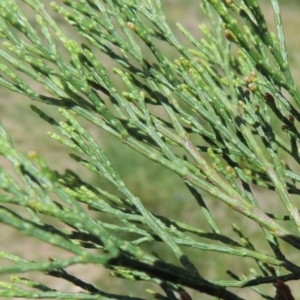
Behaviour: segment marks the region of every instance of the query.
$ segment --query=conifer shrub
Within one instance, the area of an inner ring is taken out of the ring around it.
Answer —
[[[0,155],[13,166],[14,174],[5,163],[0,169],[0,217],[2,232],[11,227],[21,236],[17,253],[1,243],[0,296],[9,298],[106,299],[202,299],[206,297],[218,299],[294,299],[296,293],[287,282],[300,279],[300,267],[297,258],[300,248],[299,187],[299,146],[300,94],[290,70],[278,0],[271,0],[276,26],[276,32],[270,31],[258,0],[202,0],[200,5],[209,23],[199,25],[203,38],[196,38],[178,22],[176,34],[168,22],[164,11],[170,3],[158,0],[66,0],[50,3],[39,0],[1,0],[0,5],[0,86],[31,99],[31,110],[40,117],[40,124],[47,123],[54,129],[47,134],[54,140],[48,145],[63,144],[76,164],[83,166],[86,171],[81,174],[76,169],[58,173],[35,149],[26,154],[17,149],[5,128],[0,125]],[[150,165],[157,165],[164,174],[176,174],[177,183],[168,185],[154,171],[149,183],[154,185],[153,194],[138,195],[116,168],[117,161],[125,165],[125,154],[130,148],[137,157],[126,167],[130,173],[141,154],[148,163],[143,166],[145,173],[152,172]],[[157,197],[156,189],[164,189],[167,195],[182,189],[181,182],[190,195],[183,201],[190,201],[189,210],[174,217],[171,212],[175,207],[184,210],[174,197],[163,201]],[[100,132],[119,142],[113,157],[99,138]],[[39,241],[32,259],[22,248],[25,242],[32,243]],[[110,279],[98,279],[96,274],[90,282],[84,280],[85,275],[105,273]],[[89,171],[104,179],[90,182],[84,178]],[[65,30],[65,23],[80,37],[75,38]],[[39,255],[46,249],[52,249],[46,258]],[[126,289],[117,290],[120,281],[125,282]],[[50,113],[51,106],[59,111],[55,116]],[[184,36],[186,43],[179,41],[178,32]],[[67,289],[62,288],[61,281],[70,283]],[[43,278],[57,278],[54,283]],[[72,273],[74,266],[81,272]]]

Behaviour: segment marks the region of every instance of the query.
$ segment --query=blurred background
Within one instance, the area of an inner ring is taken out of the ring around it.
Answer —
[[[83,122],[102,146],[127,185],[134,194],[142,199],[147,208],[158,214],[167,216],[190,224],[204,230],[208,228],[199,208],[180,178],[168,171],[149,161],[129,148],[121,147],[118,141],[86,122]],[[12,93],[0,86],[0,120],[10,135],[17,149],[25,153],[33,150],[38,152],[52,168],[62,172],[66,169],[71,169],[75,172],[80,172],[81,178],[94,185],[113,191],[113,187],[107,182],[82,168],[68,156],[68,149],[46,136],[46,132],[53,129],[38,117],[29,107],[33,102],[21,95]],[[254,267],[255,263],[250,259],[242,259],[222,254],[201,251],[187,250],[187,254],[190,255],[204,277],[211,280],[230,279],[226,273],[228,269],[239,275],[245,274],[249,276],[249,268]],[[198,38],[202,37],[197,25],[206,21],[199,6],[199,1],[193,0],[186,1],[178,0],[162,0],[169,24],[183,44],[190,45],[177,29],[175,23],[179,22],[193,35]],[[282,15],[291,69],[295,80],[300,86],[300,41],[299,37],[300,21],[300,0],[280,0]],[[59,255],[59,250],[31,239],[1,224],[0,226],[1,236],[0,240],[1,250],[22,256],[29,260]],[[112,279],[108,276],[109,272],[102,268],[92,269],[87,266],[80,266],[67,269],[72,273],[87,281],[92,282],[101,289],[117,293],[130,295],[136,294],[142,296],[148,284],[140,283],[135,284],[128,281],[117,279]],[[252,222],[246,220],[223,205],[212,199],[209,203],[209,207],[214,211],[214,216],[223,233],[238,238],[232,231],[231,224],[236,223],[245,230],[248,236],[259,250],[266,248],[265,252],[270,253],[259,228]],[[65,281],[47,277],[43,278],[39,275],[38,279],[53,288],[67,291],[80,290]],[[270,1],[259,0],[262,6],[271,31],[275,32],[273,14]],[[171,253],[156,244],[148,246],[152,252],[169,259]],[[54,15],[61,28],[72,38],[76,36],[72,30],[59,15]],[[249,299],[261,299],[261,297],[248,289],[244,291],[237,291],[239,296]],[[255,193],[265,201],[266,207],[270,206],[269,194],[265,194],[264,190],[256,188]],[[52,116],[60,118],[55,108],[43,106],[39,103],[34,103]],[[27,14],[34,21],[35,16],[29,8],[20,1],[17,1]],[[300,292],[296,283],[290,283],[295,297],[300,296]],[[0,163],[5,169],[11,170],[10,164],[0,157]],[[208,299],[208,297],[191,292],[193,299]],[[109,70],[116,64],[106,59],[105,64]],[[176,53],[168,52],[169,58],[174,59],[178,57]],[[261,288],[274,294],[271,285]],[[291,256],[296,259],[295,263],[300,263],[296,253]],[[43,88],[37,85],[36,90],[43,92]],[[205,200],[208,195],[202,194]]]

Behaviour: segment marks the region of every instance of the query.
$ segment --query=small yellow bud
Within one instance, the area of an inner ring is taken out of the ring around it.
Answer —
[[[231,31],[227,29],[225,31],[225,35],[226,39],[232,42],[236,42],[236,38],[232,31]]]
[[[38,156],[37,152],[35,151],[29,151],[27,154],[28,157],[32,159],[39,157]]]
[[[131,22],[127,22],[127,27],[133,31],[136,31],[137,28],[136,28],[135,24]]]
[[[258,88],[256,87],[258,86],[252,83],[251,82],[248,86],[249,90],[254,93],[255,92],[256,92]]]

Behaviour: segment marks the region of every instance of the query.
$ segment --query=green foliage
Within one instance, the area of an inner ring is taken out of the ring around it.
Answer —
[[[162,3],[158,0],[79,0],[50,3],[56,17],[48,13],[47,5],[39,0],[26,0],[26,14],[14,0],[1,0],[0,5],[0,36],[4,41],[0,51],[0,85],[35,101],[59,108],[59,116],[51,116],[45,106],[31,105],[33,111],[54,128],[48,136],[69,148],[71,158],[102,179],[89,182],[75,171],[56,172],[34,150],[25,155],[16,149],[4,128],[0,126],[0,154],[13,165],[15,174],[0,167],[0,221],[26,235],[59,248],[66,256],[58,254],[48,260],[30,260],[2,251],[0,274],[26,273],[26,278],[14,275],[8,280],[1,281],[0,295],[4,297],[83,299],[145,299],[145,292],[134,289],[116,295],[117,279],[111,279],[109,286],[99,288],[72,275],[66,268],[77,265],[110,270],[110,275],[139,284],[144,280],[146,292],[156,299],[197,299],[204,293],[220,299],[243,299],[241,288],[254,290],[261,298],[274,299],[275,290],[263,291],[263,284],[276,289],[276,297],[293,298],[284,282],[300,278],[300,270],[295,257],[300,247],[300,215],[295,195],[299,194],[299,134],[296,123],[300,120],[300,95],[290,71],[278,1],[272,0],[277,33],[270,32],[257,0],[232,1],[204,0],[200,4],[211,25],[200,24],[203,39],[196,39],[182,25],[176,24],[193,48],[189,49],[180,42],[167,23]],[[81,288],[81,292],[66,292],[51,288],[30,276],[33,271],[49,276],[63,279]],[[237,264],[244,262],[252,268],[243,275],[235,264],[225,275],[223,266],[214,263],[218,252],[223,259],[232,255]],[[142,194],[143,186],[132,188],[141,164],[153,186]],[[236,211],[234,220],[228,219],[225,223],[232,224],[232,230],[219,225],[220,210]],[[60,27],[57,16],[62,16],[80,37],[73,39]],[[197,200],[178,218],[176,196],[186,201]],[[114,142],[103,146],[96,135],[103,131],[114,138]],[[160,198],[170,194],[169,209],[160,209]],[[214,278],[202,267],[208,262],[216,269]],[[127,162],[127,151],[136,151],[135,161]],[[36,23],[29,21],[28,14],[35,14]],[[162,179],[176,174],[175,182]],[[113,61],[114,67],[106,67],[107,58]],[[256,228],[256,234],[249,237],[251,227]],[[199,216],[196,223],[189,217],[193,214]],[[89,131],[89,122],[98,130]],[[267,205],[264,197],[273,197]],[[126,172],[133,176],[124,180]],[[263,243],[255,237],[263,235]],[[38,83],[43,89],[37,88],[32,82]],[[167,49],[172,49],[175,61]]]

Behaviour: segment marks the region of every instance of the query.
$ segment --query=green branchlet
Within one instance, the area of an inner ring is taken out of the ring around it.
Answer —
[[[109,294],[68,274],[63,268],[76,264],[92,264],[110,269],[112,276],[134,281],[146,281],[162,287],[164,295],[152,290],[146,290],[157,299],[189,299],[185,287],[223,299],[242,299],[226,287],[250,287],[262,296],[271,298],[256,286],[263,284],[300,279],[300,266],[286,259],[278,238],[294,247],[296,251],[300,249],[300,216],[298,206],[291,195],[300,193],[296,183],[300,181],[297,168],[289,166],[286,157],[292,157],[299,164],[299,133],[295,122],[299,120],[300,94],[290,72],[278,2],[272,0],[277,31],[275,35],[268,30],[266,20],[256,0],[233,1],[207,0],[201,2],[201,7],[214,26],[201,24],[199,28],[203,34],[203,39],[197,40],[182,25],[177,24],[179,30],[194,46],[188,51],[168,26],[161,1],[115,0],[64,1],[50,4],[53,12],[61,16],[85,41],[81,44],[70,38],[58,25],[41,0],[23,0],[36,16],[38,29],[33,26],[14,0],[2,0],[0,4],[0,36],[4,41],[0,50],[0,85],[14,92],[25,95],[33,100],[57,107],[63,121],[58,121],[34,104],[31,109],[56,130],[48,133],[50,137],[69,148],[73,159],[85,167],[110,181],[118,193],[113,194],[100,187],[91,186],[72,171],[60,174],[50,169],[42,158],[34,151],[24,155],[15,149],[5,129],[0,126],[0,154],[10,161],[19,177],[18,181],[1,167],[0,172],[0,221],[28,235],[66,250],[73,255],[69,258],[45,261],[29,261],[5,252],[0,253],[1,258],[13,262],[11,266],[0,266],[0,274],[36,271],[68,280],[82,289],[82,293],[67,293],[54,290],[34,280],[13,275],[10,282],[1,282],[0,295],[4,297],[86,299],[141,299],[132,296]],[[127,186],[95,139],[82,125],[81,119],[89,121],[144,156],[180,176],[199,205],[210,231],[193,226],[149,211],[142,201]],[[186,253],[186,248],[222,253],[235,256],[252,258],[257,264],[257,268],[242,276],[229,272],[233,280],[208,280]],[[206,205],[213,197],[259,225],[270,247],[269,251],[259,251],[235,224],[232,229],[238,236],[238,241],[224,234],[215,216],[217,208]],[[268,190],[275,190],[286,210],[278,215],[263,211],[260,206],[260,200],[253,191],[256,185]],[[146,250],[150,242],[163,243],[173,254],[177,264],[162,260]],[[177,58],[173,62],[157,43],[157,38],[177,51]],[[100,51],[114,61],[114,69],[107,69],[98,55]],[[45,223],[43,215],[52,217],[72,229],[64,230],[57,225]],[[110,222],[92,218],[89,209],[111,216]],[[30,217],[25,217],[9,208],[8,203],[28,210]],[[48,93],[36,92],[30,82],[39,82]],[[151,53],[156,62],[149,62],[144,53],[145,46]],[[293,220],[295,231],[278,220]],[[151,106],[161,109],[165,117],[158,116]],[[275,277],[268,265],[277,266],[278,272]],[[123,82],[123,90],[116,84],[115,75]],[[277,122],[283,123],[284,132],[273,126]],[[121,239],[117,233],[125,233],[133,239]],[[59,52],[62,46],[68,54],[66,58]],[[287,92],[292,101],[282,94],[283,89]],[[211,198],[202,197],[202,192],[209,194]],[[88,251],[88,247],[96,249],[97,253]],[[280,275],[281,268],[289,273]]]

